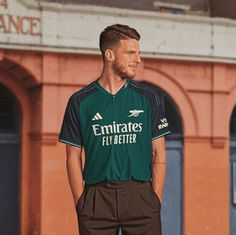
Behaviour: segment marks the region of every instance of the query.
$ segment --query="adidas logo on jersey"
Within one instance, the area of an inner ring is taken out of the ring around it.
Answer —
[[[102,120],[104,118],[98,113],[96,113],[92,119],[93,121],[96,120]]]

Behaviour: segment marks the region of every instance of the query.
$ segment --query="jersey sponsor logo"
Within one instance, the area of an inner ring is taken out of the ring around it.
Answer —
[[[161,124],[158,125],[158,129],[160,130],[166,127],[168,127],[168,123],[166,118],[162,118],[164,119],[160,119]]]
[[[115,144],[127,144],[136,143],[137,132],[138,133],[143,131],[142,123],[134,123],[130,122],[126,123],[117,123],[113,120],[112,124],[104,125],[96,124],[92,125],[93,132],[95,136],[99,137],[100,135],[102,138],[102,145],[105,146]]]
[[[103,119],[101,115],[97,112],[92,119],[93,121],[96,120],[102,120]]]
[[[136,117],[140,115],[139,114],[144,112],[144,110],[130,110],[129,113],[130,111],[130,115],[127,117],[132,117],[132,116]]]
[[[97,124],[92,125],[93,131],[95,136],[104,135],[114,134],[119,133],[126,133],[137,132],[141,132],[142,130],[142,123],[131,123],[133,122],[125,123],[116,123],[114,120],[112,124],[105,125],[101,125]]]
[[[131,144],[136,143],[137,134],[126,134],[122,135],[113,135],[103,136],[102,139],[102,146],[116,145],[125,144]]]

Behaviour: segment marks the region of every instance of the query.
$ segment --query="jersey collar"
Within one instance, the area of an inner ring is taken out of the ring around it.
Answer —
[[[99,84],[98,79],[96,80],[95,84],[98,89],[105,94],[106,94],[112,97],[115,97],[119,95],[125,91],[128,86],[128,85],[130,81],[129,77],[128,79],[127,77],[126,82],[116,93],[117,94],[112,94],[109,92],[103,87]]]

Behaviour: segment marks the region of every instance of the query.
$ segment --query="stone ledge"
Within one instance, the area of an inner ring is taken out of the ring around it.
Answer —
[[[39,143],[43,145],[56,145],[58,141],[58,135],[60,134],[56,133],[45,133],[33,132],[29,134],[30,141],[34,143]]]
[[[209,136],[185,136],[184,138],[184,142],[193,143],[211,143],[213,148],[224,148],[228,139],[228,137],[224,136],[213,136],[215,137]]]

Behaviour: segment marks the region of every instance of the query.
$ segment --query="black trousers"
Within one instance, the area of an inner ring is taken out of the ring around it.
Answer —
[[[121,182],[103,182],[93,185],[86,185],[82,194],[77,204],[76,209],[78,218],[80,235],[117,235],[120,227],[123,235],[161,235],[161,229],[160,212],[161,204],[159,198],[153,190],[150,182],[130,181],[125,181]]]

